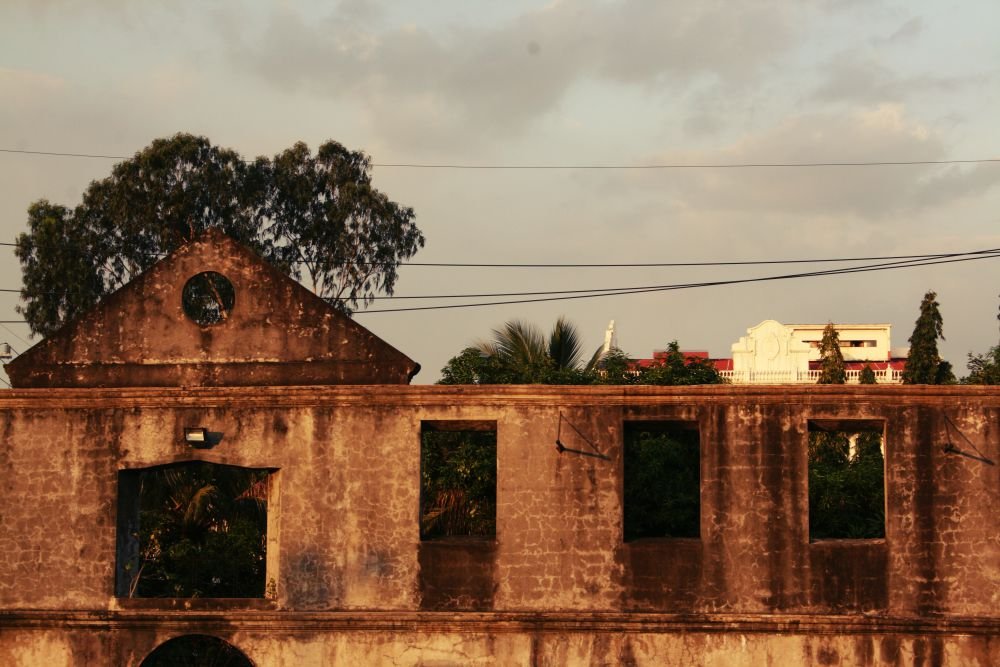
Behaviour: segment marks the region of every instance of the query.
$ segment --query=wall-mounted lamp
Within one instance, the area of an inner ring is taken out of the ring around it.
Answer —
[[[184,442],[194,448],[210,448],[220,443],[224,434],[217,432],[212,432],[204,427],[184,427]]]

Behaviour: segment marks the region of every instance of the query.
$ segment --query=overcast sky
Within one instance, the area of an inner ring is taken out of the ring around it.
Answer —
[[[955,160],[1000,158],[1000,4],[994,0],[930,1],[817,0],[812,2],[649,0],[327,2],[134,0],[5,0],[0,9],[0,148],[131,156],[155,138],[190,131],[249,157],[274,154],[302,139],[313,147],[330,138],[370,154],[376,163],[456,163],[476,165],[596,165]],[[475,170],[376,168],[375,182],[390,198],[414,208],[428,243],[415,262],[610,263],[760,260],[959,252],[1000,247],[1000,163],[914,166],[667,170]],[[447,359],[509,318],[523,318],[547,328],[563,313],[580,326],[589,351],[601,344],[608,319],[616,319],[621,347],[637,357],[678,339],[682,347],[728,357],[731,344],[758,322],[891,322],[893,345],[905,346],[925,290],[937,290],[944,318],[943,354],[964,374],[966,354],[996,345],[1000,258],[925,268],[548,303],[406,313],[358,313],[357,320],[424,366],[416,382],[434,382]],[[744,267],[729,269],[476,269],[403,267],[396,295],[510,292],[669,284],[772,275],[800,268]],[[114,161],[0,154],[0,241],[11,242],[25,227],[26,208],[39,197],[73,207],[90,181],[107,175]],[[1,250],[0,288],[19,288],[20,271],[11,249]],[[7,324],[0,336],[20,351],[29,335],[25,325]],[[16,294],[0,295],[0,319],[15,319]],[[370,309],[416,304],[382,300]]]

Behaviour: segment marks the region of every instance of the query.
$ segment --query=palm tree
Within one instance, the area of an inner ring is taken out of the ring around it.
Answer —
[[[500,365],[516,382],[527,383],[550,382],[554,377],[569,381],[579,379],[579,375],[593,369],[602,357],[602,347],[598,349],[586,364],[582,364],[582,342],[576,326],[560,315],[547,339],[536,325],[520,320],[510,320],[494,331],[490,341],[480,341],[476,346],[480,353]]]

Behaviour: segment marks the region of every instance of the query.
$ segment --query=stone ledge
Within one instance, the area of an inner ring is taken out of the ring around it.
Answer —
[[[663,634],[688,632],[811,635],[965,635],[994,637],[1000,635],[1000,618],[964,617],[908,617],[872,615],[808,615],[670,614],[484,612],[396,612],[374,611],[302,612],[246,610],[206,611],[141,610],[103,611],[58,611],[24,610],[0,612],[0,628],[84,628],[94,630],[176,629],[183,631],[210,631],[214,629],[264,634],[343,631],[376,632],[454,632],[475,634],[537,632],[575,633],[640,633]]]
[[[469,406],[496,404],[503,407],[542,405],[587,405],[618,406],[735,404],[748,401],[758,404],[810,405],[850,400],[853,405],[862,401],[873,406],[888,405],[899,407],[909,405],[954,406],[956,399],[977,399],[988,407],[1000,407],[1000,386],[875,385],[711,385],[660,387],[656,386],[440,385],[317,385],[313,386],[250,387],[159,387],[87,389],[19,389],[0,391],[0,410],[22,408],[126,408],[305,407],[353,405],[374,406],[451,406],[458,400]]]

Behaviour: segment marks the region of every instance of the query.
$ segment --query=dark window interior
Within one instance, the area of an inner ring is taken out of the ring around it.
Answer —
[[[497,430],[495,421],[423,421],[421,431],[421,485],[420,530],[421,540],[443,537],[496,537]]]
[[[885,523],[883,433],[883,422],[858,420],[826,421],[809,421],[809,527],[811,540],[822,539],[885,538]]]
[[[265,595],[265,569],[268,481],[270,471],[200,462],[187,462],[119,472],[119,498],[117,594],[122,597],[157,598],[259,598]]]
[[[624,539],[628,541],[643,538],[683,537],[688,538],[700,538],[700,438],[696,422],[627,422],[624,431]]]

